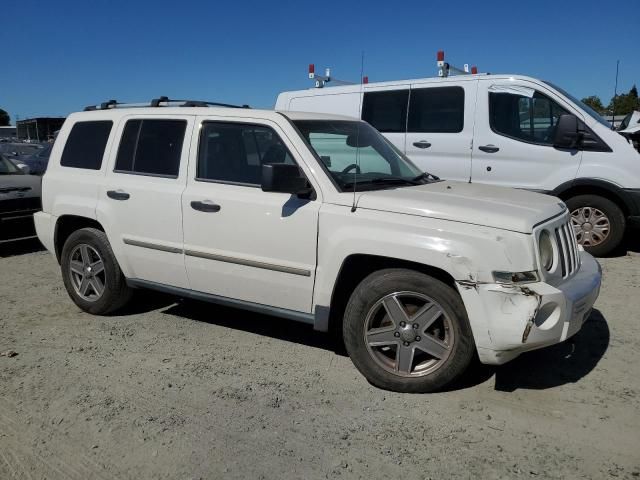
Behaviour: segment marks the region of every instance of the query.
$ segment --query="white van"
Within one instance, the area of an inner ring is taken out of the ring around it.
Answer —
[[[572,214],[572,222],[579,243],[594,255],[606,255],[621,243],[627,223],[640,220],[640,155],[624,137],[611,129],[610,124],[589,107],[560,88],[548,82],[517,75],[490,75],[484,74],[373,83],[283,92],[278,96],[275,109],[286,111],[302,111],[343,114],[363,119],[380,131],[421,168],[442,178],[514,187],[552,194],[565,200]]]

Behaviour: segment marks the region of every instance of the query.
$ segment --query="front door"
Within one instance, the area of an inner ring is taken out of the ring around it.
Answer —
[[[558,149],[553,146],[555,127],[561,114],[571,113],[582,119],[581,115],[550,91],[539,85],[522,80],[512,81],[487,78],[479,81],[473,156],[472,181],[477,182],[543,191],[551,191],[559,185],[575,178],[581,159],[581,151],[574,149]]]
[[[276,124],[265,120],[235,122],[203,116],[198,137],[193,140],[192,149],[198,153],[192,156],[186,190],[183,196],[185,261],[191,289],[223,297],[310,314],[315,274],[319,200],[306,200],[287,194],[261,191],[260,184],[262,163],[296,163],[291,148],[282,132]]]

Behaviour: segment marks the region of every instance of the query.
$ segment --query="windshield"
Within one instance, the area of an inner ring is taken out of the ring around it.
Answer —
[[[0,175],[17,174],[22,174],[21,170],[12,162],[0,154]]]
[[[404,185],[416,185],[428,181],[420,177],[421,171],[409,159],[396,149],[376,130],[365,122],[353,121],[315,120],[299,120],[294,123],[317,156],[340,190],[345,191],[354,189],[358,190],[386,188]]]
[[[566,91],[550,82],[546,81],[543,82],[556,90],[568,98],[574,103],[582,109],[594,119],[609,129],[611,129],[611,124],[592,108]]]

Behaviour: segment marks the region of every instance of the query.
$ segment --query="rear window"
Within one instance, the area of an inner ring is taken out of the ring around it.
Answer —
[[[167,120],[140,119],[142,120],[129,120],[125,126],[119,148],[116,162],[115,171],[123,173],[134,173],[146,175],[161,176],[174,178],[178,176],[182,148],[186,127],[186,120]]]
[[[101,167],[105,149],[111,130],[113,122],[109,121],[89,121],[75,123],[69,135],[64,148],[60,164],[65,167],[99,170]]]
[[[407,114],[407,108],[409,93],[409,89],[404,90],[369,92],[365,93],[363,98],[362,119],[366,121],[379,131],[388,133],[399,132],[405,132],[406,128]]]

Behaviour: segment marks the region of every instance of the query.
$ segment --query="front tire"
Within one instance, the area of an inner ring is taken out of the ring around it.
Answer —
[[[72,233],[65,242],[61,257],[61,268],[64,285],[69,295],[76,305],[86,312],[97,315],[105,315],[113,312],[123,307],[130,300],[133,290],[127,286],[126,281],[104,232],[94,228],[83,228]]]
[[[346,348],[356,368],[374,385],[387,390],[417,393],[438,391],[460,376],[467,368],[473,356],[474,350],[473,338],[464,306],[460,297],[454,289],[437,279],[415,271],[403,269],[386,269],[375,272],[364,279],[355,289],[346,307],[343,324],[343,335]]]
[[[608,255],[616,249],[623,240],[626,224],[625,214],[617,204],[606,198],[596,195],[578,195],[567,200],[566,204],[571,214],[572,225],[577,238],[578,243],[582,245],[586,251],[597,257]]]

